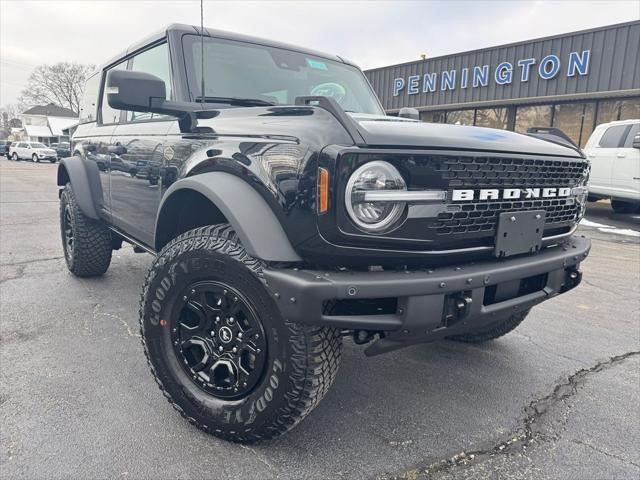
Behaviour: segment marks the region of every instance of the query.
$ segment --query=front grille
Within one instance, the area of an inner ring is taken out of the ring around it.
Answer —
[[[560,160],[498,157],[470,156],[433,156],[434,170],[439,173],[443,179],[447,180],[451,188],[469,187],[506,186],[518,186],[531,188],[535,187],[576,186],[584,179],[588,168],[588,162],[581,160]]]
[[[588,174],[588,162],[584,160],[562,160],[498,157],[474,156],[434,156],[432,160],[434,169],[448,185],[449,189],[458,188],[513,188],[574,187],[583,184]],[[500,200],[491,200],[459,202],[449,207],[453,210],[439,213],[436,219],[427,226],[438,235],[461,234],[480,232],[494,234],[499,213],[503,212],[544,209],[546,211],[545,230],[551,229],[575,222],[580,212],[581,206],[573,201],[573,197],[553,199],[519,200],[510,201]]]
[[[461,211],[455,212],[445,212],[438,214],[437,219],[429,224],[429,228],[435,230],[438,235],[461,234],[475,232],[495,232],[499,213],[512,211],[537,210],[544,209],[546,213],[545,220],[545,230],[575,221],[580,211],[580,205],[576,204],[567,205],[567,198],[557,199],[507,202],[503,201],[487,202],[472,202],[461,204]]]

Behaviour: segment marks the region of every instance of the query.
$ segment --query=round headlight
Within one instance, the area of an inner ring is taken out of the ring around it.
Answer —
[[[406,206],[406,202],[376,201],[366,202],[367,192],[392,191],[401,191],[406,190],[406,183],[396,168],[388,162],[382,161],[372,161],[361,166],[352,174],[347,184],[345,194],[345,206],[352,221],[362,230],[370,232],[380,232],[390,227],[401,218]]]

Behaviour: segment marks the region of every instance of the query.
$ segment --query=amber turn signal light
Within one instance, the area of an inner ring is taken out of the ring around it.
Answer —
[[[328,211],[328,201],[329,179],[329,173],[327,169],[323,168],[319,168],[318,181],[318,213],[324,213]]]

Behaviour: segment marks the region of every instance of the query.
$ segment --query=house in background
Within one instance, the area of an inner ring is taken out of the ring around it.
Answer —
[[[69,137],[63,132],[78,123],[78,116],[72,111],[66,108],[60,107],[53,104],[41,106],[35,106],[18,115],[18,117],[22,122],[22,129],[20,132],[12,133],[16,140],[35,141],[43,143],[47,145],[60,142],[69,141]]]

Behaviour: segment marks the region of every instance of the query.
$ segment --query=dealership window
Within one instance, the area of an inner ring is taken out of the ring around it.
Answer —
[[[491,108],[489,109],[480,109],[476,110],[476,118],[475,125],[478,126],[502,129],[507,129],[507,108]]]
[[[631,119],[640,117],[640,98],[629,98],[631,99],[604,101],[598,102],[597,120],[598,124],[619,120]]]
[[[447,112],[446,117],[446,123],[452,124],[467,125],[474,125],[474,110],[460,110],[458,111],[451,111]]]
[[[620,101],[620,120],[636,119],[640,118],[640,98],[633,98]]]
[[[551,127],[552,111],[552,105],[537,105],[533,106],[518,107],[516,111],[515,131],[521,133],[526,133],[527,130],[532,127]]]
[[[420,120],[424,122],[433,123],[445,123],[445,112],[439,111],[424,111],[420,113]]]
[[[576,145],[584,146],[591,132],[593,123],[593,116],[595,108],[594,103],[565,103],[554,105],[553,126],[562,130]]]

